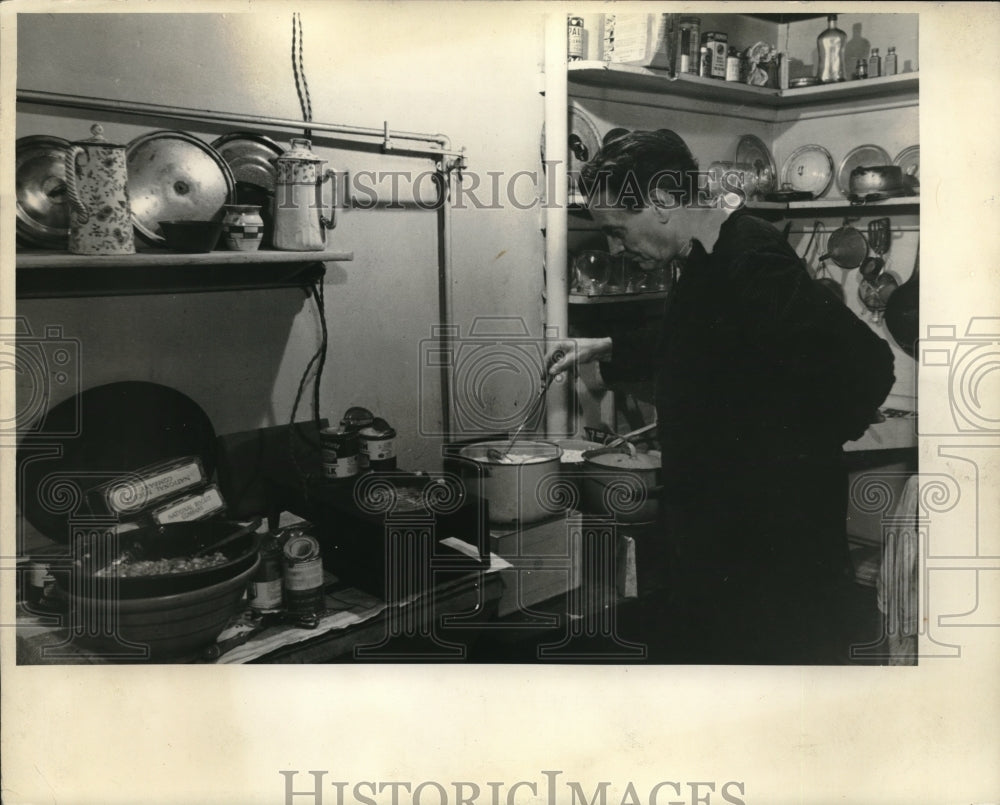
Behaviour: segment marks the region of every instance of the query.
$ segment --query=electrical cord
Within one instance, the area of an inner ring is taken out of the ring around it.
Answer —
[[[323,277],[319,277],[310,288],[310,295],[316,304],[321,327],[320,345],[307,364],[300,380],[291,412],[289,433],[290,453],[301,480],[304,494],[307,494],[307,475],[299,463],[295,440],[296,436],[312,448],[319,449],[321,444],[309,437],[298,428],[296,421],[296,415],[312,370],[315,365],[315,374],[313,384],[313,419],[318,431],[320,423],[320,390],[328,343],[328,329],[325,314]]]
[[[303,51],[303,37],[300,13],[296,12],[293,16],[291,56],[293,73],[295,79],[296,89],[304,121],[310,122],[312,118],[311,101],[304,70]],[[311,129],[306,128],[304,132],[306,137],[311,137]]]

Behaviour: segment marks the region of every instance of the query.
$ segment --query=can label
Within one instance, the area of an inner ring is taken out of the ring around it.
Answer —
[[[283,597],[283,588],[282,577],[264,581],[254,581],[251,586],[249,594],[249,603],[252,608],[261,611],[273,611],[281,608]]]
[[[366,439],[362,441],[360,457],[362,466],[367,467],[373,461],[381,461],[395,457],[394,440],[392,437],[381,439]]]
[[[323,448],[323,476],[327,479],[336,479],[353,477],[358,474],[359,462],[359,457],[356,453],[349,456],[338,455],[337,451]]]
[[[583,58],[584,46],[584,30],[582,18],[576,17],[571,17],[568,21],[568,36],[567,55],[570,60],[579,60]]]

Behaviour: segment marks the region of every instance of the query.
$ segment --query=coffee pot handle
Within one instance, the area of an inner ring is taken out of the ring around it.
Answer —
[[[337,173],[333,170],[328,168],[317,182],[321,188],[322,184],[328,180],[333,180],[333,186],[331,190],[331,196],[330,217],[327,218],[321,214],[320,219],[321,226],[327,229],[335,228],[336,224],[336,211],[338,202],[337,195]]]
[[[66,196],[73,210],[80,220],[80,223],[86,223],[89,219],[90,213],[89,209],[79,196],[77,185],[77,165],[78,157],[86,151],[80,146],[72,144],[66,154],[65,161],[65,176]]]

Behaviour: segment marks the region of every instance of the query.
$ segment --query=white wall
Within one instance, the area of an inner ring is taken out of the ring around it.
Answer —
[[[542,100],[537,90],[543,23],[538,13],[482,4],[438,6],[447,16],[447,27],[417,4],[337,4],[307,6],[302,14],[304,67],[314,120],[409,131],[446,133],[455,147],[466,146],[470,172],[534,170],[539,166],[538,137],[542,123]],[[288,421],[299,377],[317,346],[318,320],[311,303],[293,291],[21,302],[17,310],[37,331],[50,324],[62,325],[65,335],[82,340],[84,387],[126,378],[162,382],[189,394],[206,409],[219,434]],[[290,56],[292,12],[267,10],[236,14],[23,14],[18,17],[18,88],[301,119]],[[323,384],[322,415],[337,420],[350,404],[366,405],[389,420],[400,432],[401,464],[411,468],[434,466],[438,441],[418,438],[418,404],[440,409],[436,382],[426,385],[420,399],[420,344],[438,318],[436,216],[432,211],[378,209],[343,213],[329,245],[355,252],[354,262],[327,265],[326,308],[331,341]],[[454,312],[464,334],[477,316],[522,315],[532,335],[541,334],[542,246],[537,210],[480,209],[469,203],[453,215]],[[92,115],[26,105],[19,108],[17,135],[48,134],[73,139],[88,137]],[[432,161],[348,152],[316,134],[313,147],[333,165],[351,170],[431,169]],[[180,128],[210,141],[231,128],[100,115],[109,139],[123,142],[155,128]],[[526,391],[513,386],[496,389],[489,402],[501,417]],[[265,132],[286,143],[290,133]]]

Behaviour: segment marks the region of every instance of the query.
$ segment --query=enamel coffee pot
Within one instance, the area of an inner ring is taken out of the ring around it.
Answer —
[[[66,194],[70,207],[69,252],[84,255],[129,255],[135,253],[132,217],[127,182],[126,146],[110,143],[103,137],[103,127],[97,123],[90,128],[93,136],[89,139],[72,143],[66,154],[66,168],[65,172]]]
[[[325,161],[311,151],[311,142],[306,139],[291,139],[291,149],[272,161],[276,168],[273,226],[273,244],[276,249],[298,251],[322,250],[326,243],[326,230],[336,226],[336,173],[332,170],[324,170]],[[326,180],[333,180],[333,187],[329,218],[323,215],[322,189]]]

